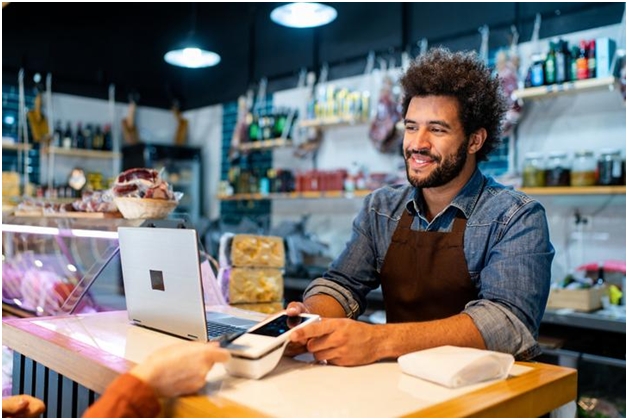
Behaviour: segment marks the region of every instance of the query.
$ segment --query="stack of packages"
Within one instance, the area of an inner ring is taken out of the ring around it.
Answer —
[[[232,237],[230,254],[231,266],[229,279],[228,298],[230,305],[244,309],[267,313],[273,313],[283,309],[283,293],[284,289],[283,276],[283,270],[285,263],[285,255],[283,239],[279,237],[238,234]]]

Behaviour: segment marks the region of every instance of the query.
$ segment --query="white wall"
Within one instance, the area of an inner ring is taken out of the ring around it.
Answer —
[[[222,128],[223,108],[220,104],[191,111],[185,112],[184,117],[188,119],[189,134],[188,135],[188,144],[192,146],[202,147],[203,179],[201,183],[201,187],[203,191],[204,201],[202,205],[202,215],[213,220],[219,217],[220,204],[216,197],[218,193],[218,186],[220,178],[221,153],[222,141]]]

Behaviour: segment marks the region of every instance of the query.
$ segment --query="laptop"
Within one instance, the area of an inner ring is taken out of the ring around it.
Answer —
[[[118,227],[118,234],[121,264],[128,317],[131,322],[137,325],[196,341],[211,341],[229,333],[245,330],[258,323],[260,319],[250,319],[219,311],[207,311],[205,306],[200,264],[197,233],[195,229],[181,228],[146,227]]]

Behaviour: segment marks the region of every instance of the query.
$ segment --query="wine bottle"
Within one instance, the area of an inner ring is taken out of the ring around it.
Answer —
[[[64,134],[63,132],[62,146],[63,148],[68,149],[72,148],[74,144],[74,137],[71,125],[72,124],[68,121],[66,125],[66,128]]]
[[[81,149],[85,148],[85,138],[82,127],[82,123],[78,122],[80,123],[77,123],[77,128],[75,136],[74,148]]]

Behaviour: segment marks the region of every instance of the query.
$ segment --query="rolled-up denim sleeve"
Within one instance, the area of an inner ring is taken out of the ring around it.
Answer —
[[[349,290],[345,287],[336,282],[324,279],[325,278],[318,278],[311,282],[304,292],[304,300],[313,295],[322,294],[333,297],[343,308],[347,317],[356,319],[359,315],[360,307],[357,301]]]
[[[551,278],[551,266],[554,254],[554,248],[550,242],[548,226],[544,208],[537,202],[530,200],[510,213],[499,229],[493,233],[485,265],[480,274],[478,300],[469,302],[463,311],[471,316],[476,326],[482,335],[488,349],[511,353],[519,359],[528,359],[540,353],[536,340],[548,297]]]
[[[525,325],[515,316],[509,311],[503,307],[487,300],[479,300],[468,303],[463,311],[471,317],[476,327],[480,332],[484,340],[487,349],[511,354],[515,355],[518,360],[525,360],[530,359],[539,355],[541,351],[535,339]]]

